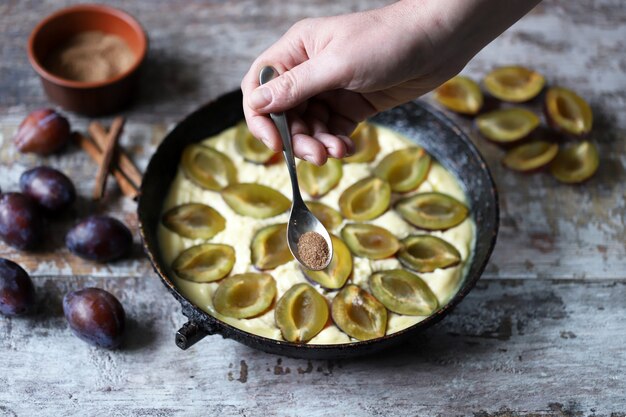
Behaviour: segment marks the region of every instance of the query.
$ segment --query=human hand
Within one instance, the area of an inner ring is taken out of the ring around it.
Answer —
[[[256,59],[241,84],[245,117],[251,133],[277,152],[283,147],[277,130],[267,115],[271,112],[288,112],[295,155],[319,166],[329,157],[341,158],[354,151],[349,136],[358,122],[379,112],[411,100],[435,88],[458,72],[477,51],[534,5],[539,0],[513,0],[505,5],[499,0],[442,0],[435,2],[404,0],[380,9],[339,16],[303,20],[297,23],[279,40]],[[279,76],[259,87],[259,71],[268,64],[278,70]]]

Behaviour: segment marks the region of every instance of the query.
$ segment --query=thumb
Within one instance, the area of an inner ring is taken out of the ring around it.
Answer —
[[[248,104],[251,108],[260,113],[279,112],[286,111],[295,107],[304,101],[320,93],[338,88],[341,77],[338,71],[332,71],[327,58],[320,56],[305,61],[280,75],[267,83],[256,88],[250,95],[248,99]]]

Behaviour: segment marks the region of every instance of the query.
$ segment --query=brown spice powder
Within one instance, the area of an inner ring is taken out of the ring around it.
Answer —
[[[98,31],[87,31],[76,35],[50,53],[45,62],[46,69],[55,75],[65,79],[83,82],[98,82],[112,78],[128,70],[134,63],[136,56],[125,41],[119,36]]]
[[[311,269],[318,270],[325,266],[329,257],[329,248],[324,238],[319,234],[315,232],[307,232],[300,236],[298,243],[298,254],[303,263]]]

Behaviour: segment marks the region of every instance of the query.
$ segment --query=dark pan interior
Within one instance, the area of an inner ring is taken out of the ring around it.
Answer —
[[[181,154],[185,146],[216,134],[240,121],[243,117],[240,90],[225,95],[197,110],[180,123],[165,138],[151,159],[144,176],[138,208],[140,227],[145,249],[156,272],[170,291],[181,304],[184,315],[188,317],[192,328],[197,328],[201,334],[217,334],[234,339],[249,346],[272,353],[295,357],[315,359],[327,359],[357,356],[372,353],[400,343],[442,319],[473,287],[483,271],[495,244],[499,219],[497,193],[488,168],[480,154],[465,134],[446,117],[423,102],[412,102],[378,115],[371,121],[389,127],[405,135],[423,147],[459,179],[469,199],[476,226],[475,250],[470,267],[460,290],[447,305],[423,321],[407,329],[375,340],[339,345],[302,345],[265,338],[242,331],[224,323],[207,314],[184,298],[176,289],[166,273],[167,269],[160,254],[157,235],[157,230],[162,204],[168,188],[176,173]]]

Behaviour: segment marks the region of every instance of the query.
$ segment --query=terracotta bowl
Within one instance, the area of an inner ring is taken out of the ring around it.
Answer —
[[[40,77],[45,91],[50,100],[71,111],[90,116],[104,115],[117,112],[129,103],[136,89],[139,69],[146,56],[148,43],[147,37],[141,25],[130,15],[120,10],[108,6],[83,4],[61,9],[43,20],[33,29],[28,42],[28,56],[31,64]],[[135,55],[135,61],[127,71],[107,80],[95,82],[82,82],[61,78],[48,71],[44,64],[49,53],[73,36],[85,31],[98,31],[119,36],[126,42]]]

